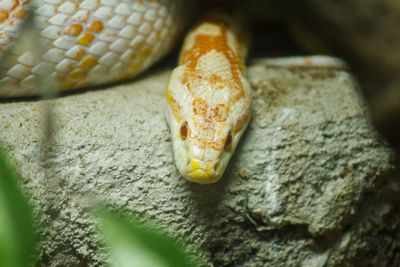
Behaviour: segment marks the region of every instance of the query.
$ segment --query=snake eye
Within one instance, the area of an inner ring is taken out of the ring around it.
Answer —
[[[229,132],[227,137],[225,141],[224,149],[226,150],[229,149],[232,142],[232,136],[231,132]]]
[[[181,126],[180,131],[180,136],[182,140],[185,140],[187,138],[188,128],[188,124],[186,120]]]

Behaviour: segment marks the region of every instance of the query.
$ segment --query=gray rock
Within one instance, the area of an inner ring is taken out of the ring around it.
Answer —
[[[299,1],[279,1],[285,3],[284,18],[289,18],[289,28],[298,43],[310,53],[330,53],[345,58],[352,66],[353,70],[356,71],[371,110],[371,116],[376,127],[396,148],[400,153],[400,112],[400,79],[398,74],[400,70],[400,37],[397,30],[400,26],[400,0],[369,0],[359,1],[347,0],[335,1],[301,0]]]
[[[344,69],[329,67],[295,67],[269,66],[262,59],[248,68],[249,78],[254,90],[253,119],[223,178],[217,184],[201,185],[186,182],[174,167],[172,147],[163,110],[164,96],[169,70],[150,74],[132,83],[99,90],[70,95],[46,102],[52,109],[52,139],[48,141],[49,151],[43,155],[43,118],[40,111],[43,101],[4,103],[0,105],[0,137],[22,175],[25,188],[42,217],[42,224],[46,227],[41,262],[48,266],[97,265],[106,262],[106,253],[96,247],[98,236],[95,231],[95,221],[87,209],[95,203],[102,202],[114,208],[152,218],[172,236],[176,236],[188,242],[187,251],[209,266],[308,266],[367,265],[371,263],[386,266],[400,265],[400,231],[400,213],[397,205],[400,188],[398,167],[393,150],[374,132],[354,78]]]

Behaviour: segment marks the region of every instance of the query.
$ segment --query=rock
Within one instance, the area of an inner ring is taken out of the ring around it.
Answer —
[[[259,60],[248,68],[249,78],[254,90],[253,119],[223,178],[217,184],[201,185],[186,182],[179,174],[173,163],[173,152],[163,109],[165,99],[164,92],[170,71],[158,71],[129,84],[64,96],[47,102],[52,111],[52,137],[48,142],[49,152],[42,154],[43,132],[41,110],[42,101],[25,101],[0,104],[0,138],[23,176],[25,189],[41,215],[45,238],[40,260],[44,265],[59,266],[104,264],[107,256],[95,246],[99,236],[95,233],[95,222],[87,209],[95,203],[102,202],[113,208],[149,217],[165,227],[170,235],[182,238],[188,243],[187,251],[209,266],[302,266],[373,265],[392,266],[400,264],[400,256],[395,254],[400,248],[400,213],[397,205],[400,188],[398,167],[393,150],[377,135],[372,126],[355,80],[345,69],[334,67],[300,67],[268,66],[268,61]]]
[[[346,59],[357,73],[361,83],[363,91],[369,104],[373,121],[378,128],[397,148],[400,153],[400,104],[400,79],[398,74],[400,70],[400,37],[397,30],[400,26],[400,2],[396,0],[376,0],[356,1],[348,0],[332,1],[303,0],[299,1],[287,1],[284,16],[290,18],[290,29],[300,38],[295,38],[311,53],[322,53],[318,47],[321,42],[328,51],[324,50]],[[308,40],[303,36],[312,36]],[[315,37],[320,41],[314,43]]]

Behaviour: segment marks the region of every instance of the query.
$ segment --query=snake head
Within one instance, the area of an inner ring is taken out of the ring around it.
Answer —
[[[173,143],[174,154],[176,166],[183,177],[190,181],[204,184],[209,183],[214,183],[220,179],[247,125],[250,118],[250,97],[239,103],[234,103],[234,96],[231,95],[231,88],[221,89],[215,90],[212,85],[205,81],[193,76],[191,83],[196,84],[196,88],[188,88],[187,83],[182,82],[183,78],[185,74],[183,69],[180,65],[171,74],[166,93],[168,104],[168,109],[167,116],[170,127]]]

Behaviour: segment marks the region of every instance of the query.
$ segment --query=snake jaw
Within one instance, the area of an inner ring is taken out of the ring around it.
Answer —
[[[189,181],[204,184],[217,182],[221,177],[228,162],[230,157],[228,152],[223,151],[217,151],[211,148],[199,148],[198,146],[199,140],[195,140],[190,137],[185,140],[179,137],[179,133],[174,135],[173,145],[175,161],[177,168],[182,176]],[[171,132],[178,133],[178,126],[177,128]]]
[[[218,172],[219,162],[219,160],[209,161],[203,161],[196,159],[191,159],[188,165],[187,164],[187,169],[185,173],[185,178],[191,181],[193,181],[199,183],[213,183],[219,180],[219,179],[222,175],[222,173]]]
[[[190,152],[186,151],[184,154],[179,152],[175,154],[176,165],[180,173],[186,180],[202,184],[208,184],[217,182],[221,178],[228,163],[230,157],[229,153],[222,152],[218,158],[214,160],[201,160],[197,158],[191,156]]]

